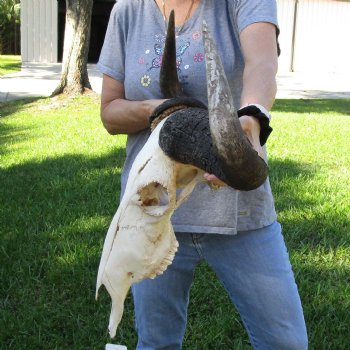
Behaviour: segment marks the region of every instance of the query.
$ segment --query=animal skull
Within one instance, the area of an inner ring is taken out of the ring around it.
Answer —
[[[171,140],[171,131],[162,136],[169,121],[176,120],[174,111],[156,125],[149,138],[135,160],[131,169],[123,198],[109,228],[104,244],[97,279],[96,299],[100,285],[104,284],[112,299],[112,307],[109,323],[110,336],[114,337],[123,313],[125,298],[131,285],[146,278],[153,278],[163,273],[172,262],[178,246],[170,220],[174,211],[190,194],[198,182],[203,180],[204,171],[215,173],[215,169],[202,167],[194,160],[187,161],[181,156],[176,155],[176,147],[159,146],[161,139]],[[213,142],[214,156],[223,167],[216,172],[231,186],[244,190],[259,187],[267,178],[267,166],[252,148],[241,129],[221,63],[205,25],[202,26],[205,42],[208,91],[210,132],[206,143]],[[164,57],[169,50],[175,59],[168,63],[163,63],[172,69],[173,74],[177,77],[175,57],[174,13],[169,17],[168,37],[171,43],[170,50],[166,43]],[[170,82],[161,73],[161,86],[165,97],[174,97],[180,93],[178,81],[175,89],[169,88]],[[247,174],[246,167],[254,169],[252,174]],[[241,177],[242,183],[235,180]]]
[[[97,282],[97,289],[104,284],[112,299],[112,309],[109,324],[109,331],[112,338],[115,334],[116,329],[122,317],[124,300],[131,285],[145,278],[154,278],[165,271],[168,265],[172,262],[178,246],[170,220],[174,211],[190,194],[199,180],[203,178],[203,171],[189,165],[185,165],[172,160],[164,154],[158,143],[159,132],[164,122],[161,122],[155,129],[144,147],[137,156],[130,172],[129,178],[123,198],[109,228],[105,242],[100,264]],[[177,189],[181,189],[181,192],[177,194]]]

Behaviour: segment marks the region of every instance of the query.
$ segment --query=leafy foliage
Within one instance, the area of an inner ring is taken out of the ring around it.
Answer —
[[[19,30],[20,18],[20,0],[0,0],[0,54],[19,54],[20,52],[19,38],[20,38]]]

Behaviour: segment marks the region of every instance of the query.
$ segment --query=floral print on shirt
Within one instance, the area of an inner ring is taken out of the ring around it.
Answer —
[[[178,36],[176,40],[176,64],[180,81],[182,85],[186,85],[192,65],[200,63],[204,60],[204,55],[202,41],[202,35],[200,31],[196,30],[184,35]],[[142,74],[139,80],[142,87],[147,88],[154,82],[155,83],[159,81],[158,77],[162,62],[165,42],[165,34],[158,33],[154,35],[154,42],[153,47],[147,47],[143,49],[143,53],[138,58],[138,64],[143,65],[144,69]]]

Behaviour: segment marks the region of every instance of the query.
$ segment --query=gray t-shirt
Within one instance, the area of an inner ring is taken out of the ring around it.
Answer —
[[[207,104],[206,78],[201,27],[203,20],[205,20],[214,39],[224,65],[225,70],[237,108],[239,108],[244,64],[239,38],[239,33],[250,24],[258,22],[269,22],[277,25],[276,0],[202,0],[194,13],[180,29],[177,35],[177,62],[179,78],[182,84],[185,95],[194,97]],[[162,97],[159,87],[159,73],[164,44],[166,25],[161,12],[154,0],[118,0],[112,11],[98,66],[101,72],[123,83],[125,88],[125,97],[130,100],[144,100]],[[273,199],[268,179],[260,188],[247,192],[239,192],[227,187],[214,191],[205,183],[198,184],[188,200],[177,209],[172,218],[174,230],[180,232],[236,234],[236,232],[260,228],[271,224],[276,218]],[[136,134],[129,135],[126,148],[126,159],[122,175],[122,194],[124,191],[129,171],[136,156],[150,135],[150,130],[146,129]]]

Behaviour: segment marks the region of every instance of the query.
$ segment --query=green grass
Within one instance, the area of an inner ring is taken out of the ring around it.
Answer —
[[[21,70],[21,57],[16,55],[0,55],[0,76],[8,74],[15,73]]]
[[[102,349],[109,340],[107,333],[110,301],[107,291],[103,291],[97,303],[94,299],[96,275],[104,237],[118,201],[121,169],[125,150],[125,136],[108,136],[98,118],[99,100],[91,95],[73,99],[45,99],[12,102],[0,105],[0,278],[0,349]],[[350,342],[350,286],[349,161],[350,100],[280,100],[275,103],[272,125],[274,130],[269,141],[271,180],[278,210],[303,302],[310,340],[310,349],[348,349]],[[213,273],[204,264],[199,266],[192,290],[184,349],[249,349],[250,345],[238,315]],[[115,342],[127,345],[129,349],[135,348],[136,336],[133,325],[133,308],[130,294],[126,300],[125,313]]]

